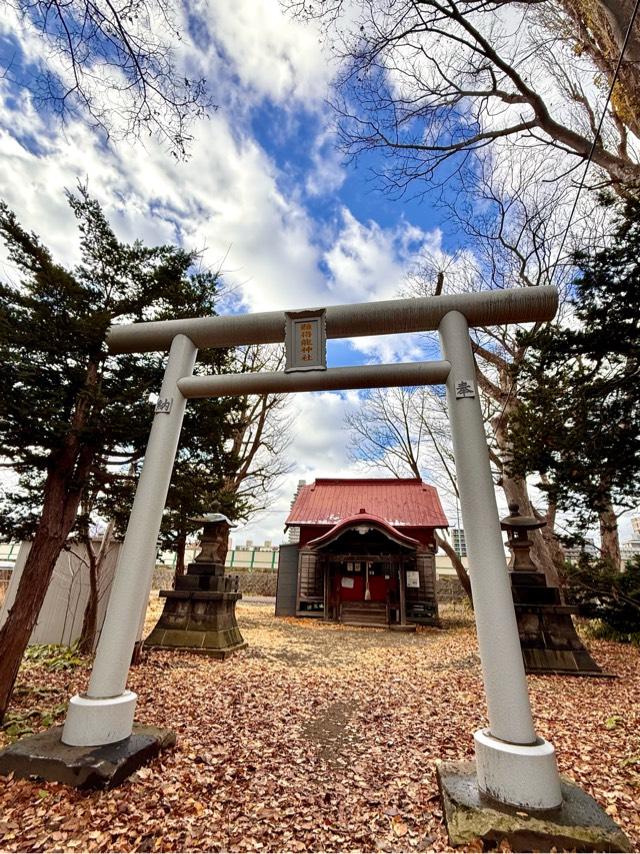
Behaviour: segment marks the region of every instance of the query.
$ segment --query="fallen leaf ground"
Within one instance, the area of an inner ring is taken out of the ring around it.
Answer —
[[[82,793],[58,784],[0,779],[0,848],[10,851],[114,851],[233,850],[238,851],[449,850],[434,775],[436,759],[472,758],[472,730],[487,724],[475,637],[471,620],[462,611],[446,613],[442,629],[420,629],[415,636],[327,625],[318,622],[273,618],[273,605],[241,603],[237,615],[250,648],[224,663],[189,654],[150,652],[131,672],[130,687],[139,694],[137,720],[176,730],[178,746],[160,757],[115,791]],[[594,656],[617,680],[546,677],[528,678],[538,732],[555,743],[561,772],[581,784],[614,816],[637,848],[640,843],[640,650],[605,641],[590,641]],[[86,687],[87,667],[51,672],[32,662],[21,674],[14,712],[57,710],[69,695]],[[38,729],[38,713],[29,718]]]

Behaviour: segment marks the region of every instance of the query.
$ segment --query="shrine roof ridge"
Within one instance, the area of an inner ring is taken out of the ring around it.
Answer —
[[[345,519],[363,512],[384,519],[386,523],[395,527],[430,528],[445,528],[449,524],[442,507],[436,488],[418,478],[317,478],[313,483],[302,486],[296,495],[285,525],[304,525],[333,526]]]

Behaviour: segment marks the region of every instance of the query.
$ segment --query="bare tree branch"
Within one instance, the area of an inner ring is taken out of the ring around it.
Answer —
[[[578,166],[589,157],[598,105],[589,100],[580,78],[584,73],[579,56],[562,43],[557,27],[569,19],[544,17],[547,4],[461,0],[352,0],[348,4],[327,0],[288,3],[295,15],[323,21],[328,40],[342,64],[334,105],[338,116],[338,131],[344,150],[351,158],[368,151],[379,151],[385,159],[376,173],[390,190],[404,193],[411,186],[419,193],[421,182],[448,181],[487,148],[497,153],[502,142],[535,150],[539,146],[569,154]],[[640,184],[640,164],[626,143],[632,121],[622,109],[611,118],[593,150],[592,161],[616,187],[635,188]],[[537,84],[551,73],[565,98],[559,106],[548,88]],[[547,169],[557,168],[563,160],[555,157]],[[562,0],[577,5],[583,0]]]
[[[26,85],[34,95],[36,102],[50,109],[64,123],[77,114],[109,138],[140,137],[144,134],[154,135],[165,143],[176,157],[185,157],[192,138],[190,131],[193,122],[215,108],[208,95],[204,78],[190,80],[177,66],[174,46],[181,38],[173,0],[126,0],[116,3],[111,0],[5,0],[6,7],[11,9],[44,40],[48,50],[43,52],[37,72],[29,68],[30,77],[15,68],[15,58],[5,70],[7,77],[16,85]]]

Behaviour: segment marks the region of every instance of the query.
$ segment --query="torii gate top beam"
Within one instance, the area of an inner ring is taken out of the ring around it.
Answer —
[[[326,310],[327,338],[342,338],[436,330],[445,315],[454,310],[464,315],[470,327],[487,326],[536,321],[551,320],[557,311],[558,297],[555,287],[547,286],[419,298],[400,299],[360,304],[330,306]],[[112,354],[168,350],[174,337],[179,334],[187,335],[199,349],[280,342],[285,338],[284,311],[273,311],[246,315],[224,316],[138,323],[111,327],[107,340]]]

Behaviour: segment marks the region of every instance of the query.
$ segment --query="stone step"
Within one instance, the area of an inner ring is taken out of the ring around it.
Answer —
[[[519,602],[515,604],[516,612],[543,614],[579,614],[580,610],[578,606],[557,604],[543,604],[527,602]]]
[[[237,584],[237,576],[194,575],[186,575],[176,577],[175,590],[193,590],[216,591],[224,592],[226,590],[233,590]]]
[[[219,576],[224,575],[225,571],[224,565],[211,563],[199,563],[193,562],[188,564],[187,569],[187,575],[214,575]]]
[[[385,603],[371,602],[351,602],[342,604],[340,618],[342,623],[351,625],[376,626],[388,626],[387,608]]]
[[[525,571],[516,571],[510,570],[509,574],[512,586],[527,586],[546,587],[546,578],[544,573],[536,571],[531,572]]]
[[[366,610],[370,611],[377,610],[386,610],[387,606],[385,602],[369,601],[350,601],[344,602],[343,600],[342,605],[343,610],[347,608],[354,610]]]
[[[242,598],[242,594],[237,591],[214,591],[192,590],[183,591],[173,590],[159,590],[159,597],[170,600],[197,601],[226,601],[232,599],[236,601]]]
[[[341,610],[342,615],[358,616],[359,618],[368,619],[368,618],[375,619],[381,618],[387,620],[387,609],[373,609],[369,611],[362,609],[341,608]]]
[[[391,626],[386,622],[378,622],[357,620],[341,620],[341,625],[358,628],[371,628],[388,630]],[[415,630],[415,625],[412,629]]]

